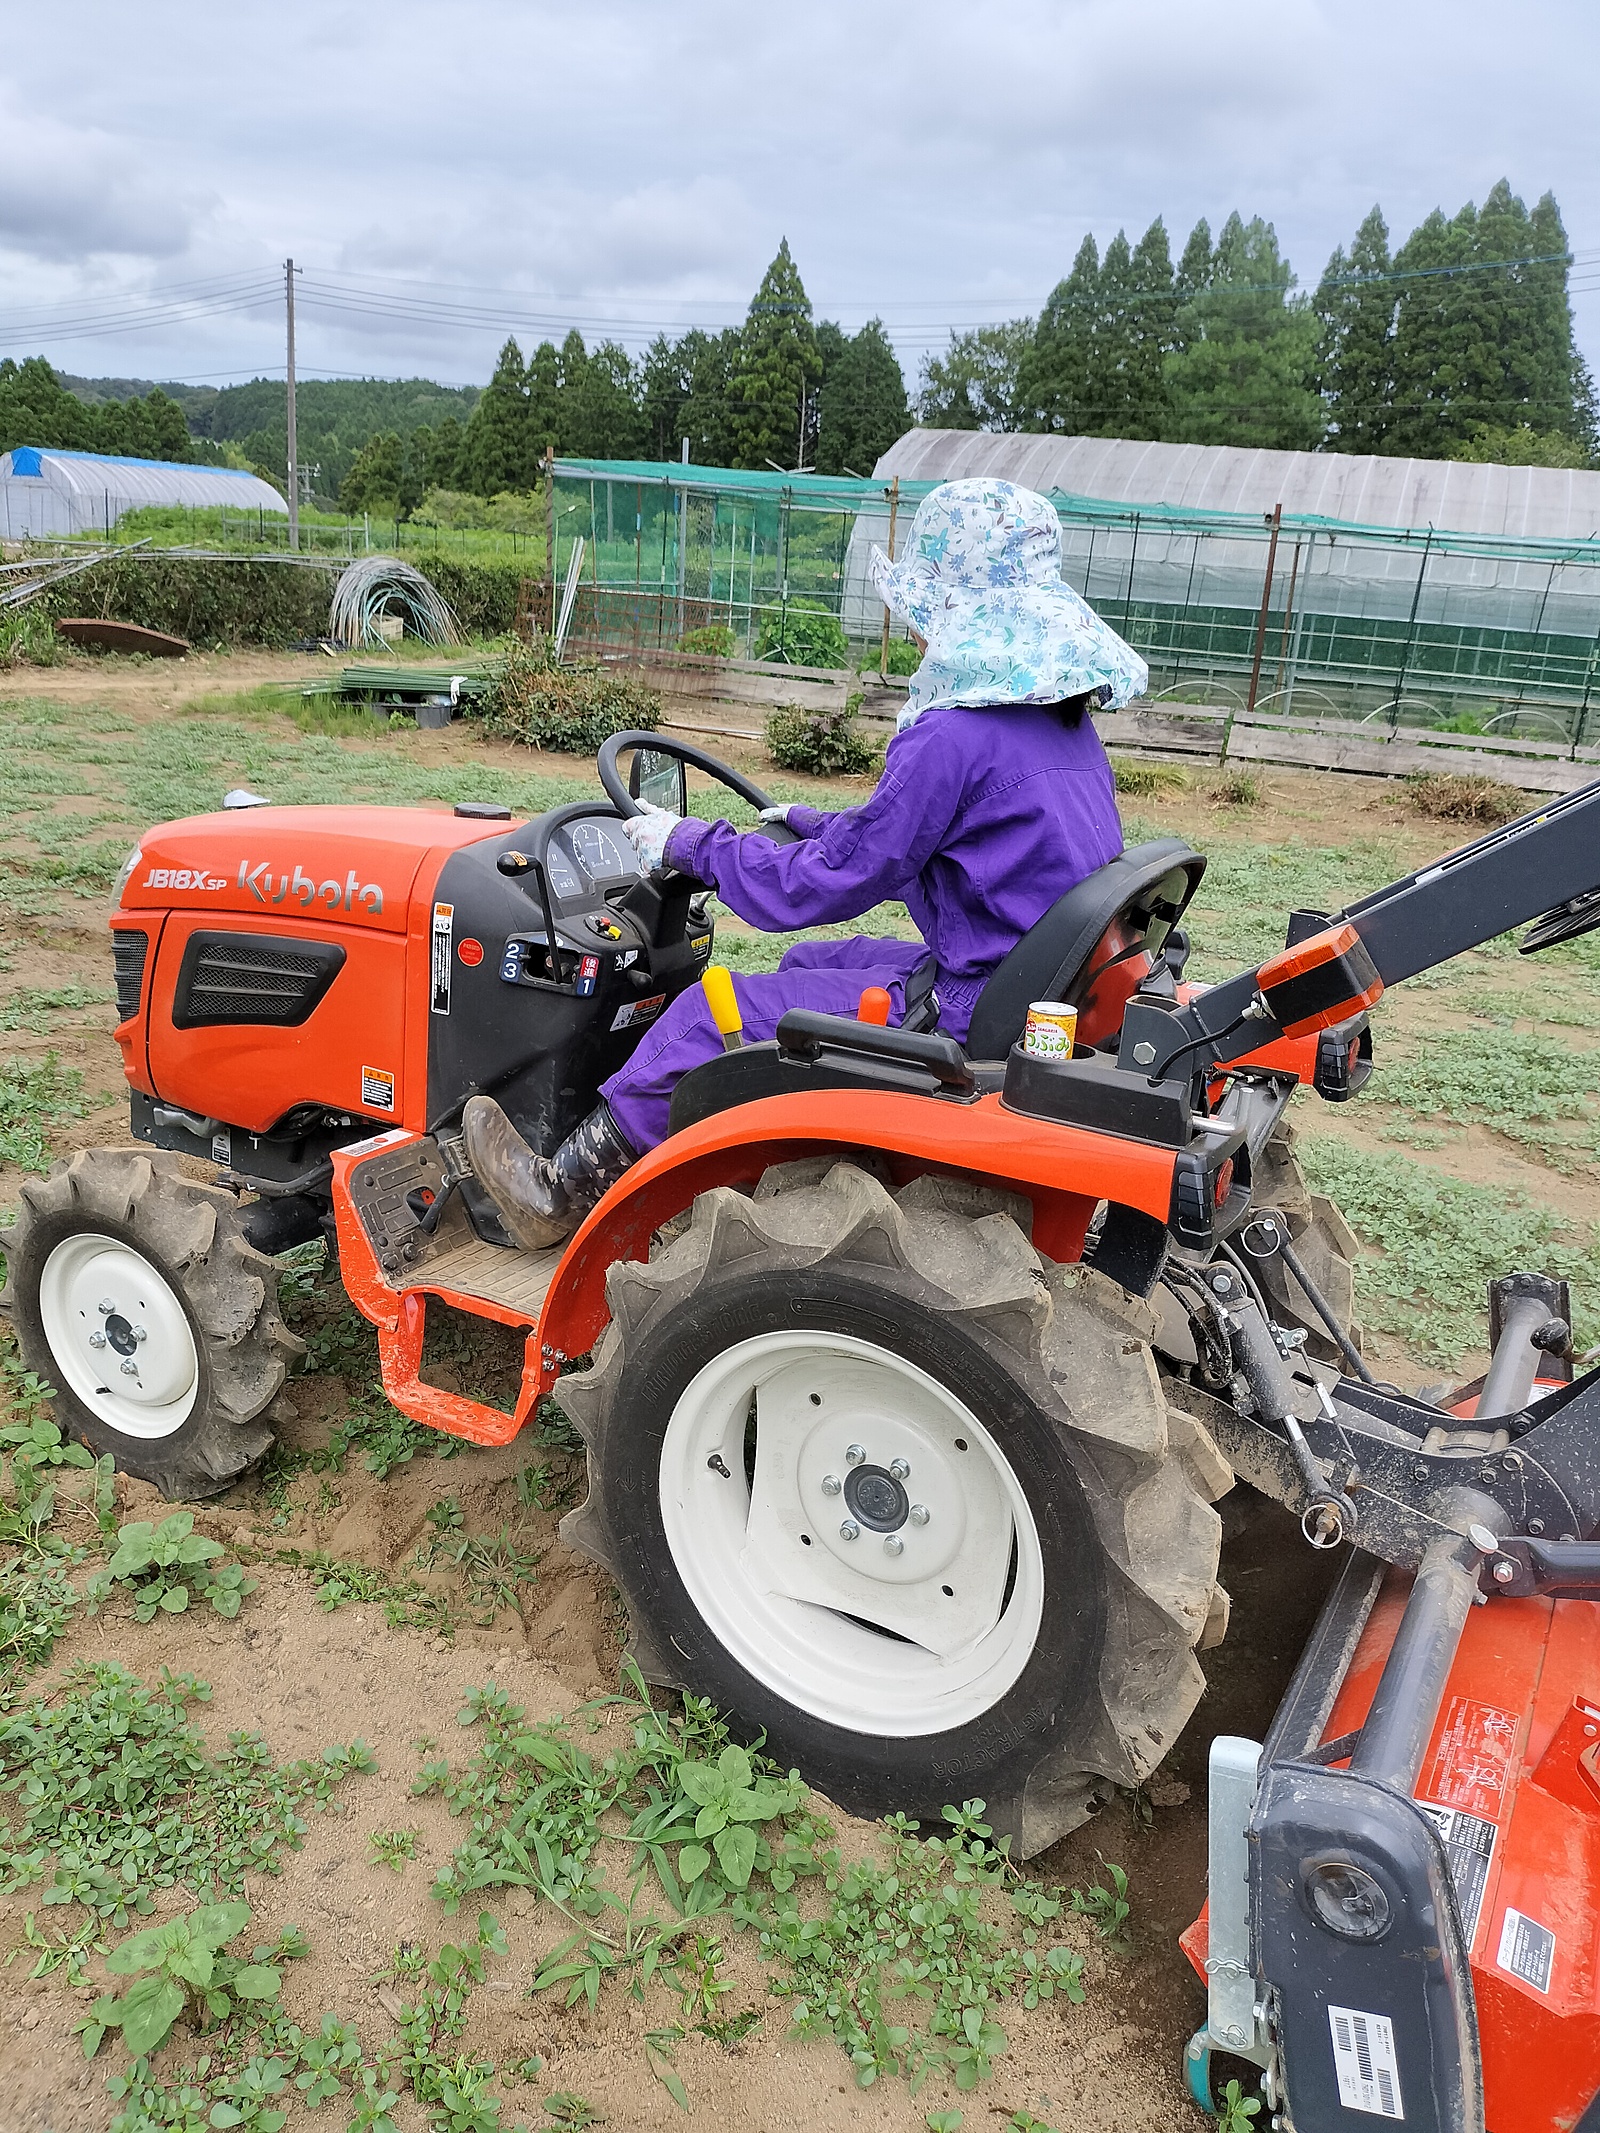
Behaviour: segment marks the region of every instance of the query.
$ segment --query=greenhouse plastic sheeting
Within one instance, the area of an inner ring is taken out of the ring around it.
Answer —
[[[108,534],[126,512],[151,506],[210,507],[287,516],[287,504],[275,488],[247,470],[183,464],[37,447],[18,447],[0,455],[0,539],[59,538],[85,534]]]

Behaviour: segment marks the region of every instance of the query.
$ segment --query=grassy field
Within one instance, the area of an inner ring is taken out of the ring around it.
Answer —
[[[287,1311],[309,1348],[266,1467],[177,1529],[149,1491],[78,1463],[49,1422],[49,1398],[6,1356],[0,1524],[0,2064],[17,2133],[145,2133],[148,2128],[474,2133],[527,2126],[858,2128],[1076,2133],[1195,2126],[1178,2065],[1200,1996],[1172,1942],[1204,1886],[1204,1746],[1217,1729],[1260,1734],[1318,1601],[1323,1565],[1262,1519],[1229,1539],[1236,1633],[1208,1662],[1208,1703],[1159,1777],[1020,1875],[989,1849],[976,1808],[931,1836],[858,1825],[730,1747],[712,1712],[653,1710],[619,1667],[622,1622],[607,1583],[561,1547],[555,1522],[582,1490],[582,1465],[558,1408],[501,1451],[469,1451],[399,1418],[378,1391],[375,1342],[311,1248],[286,1267]],[[490,796],[529,812],[593,790],[592,768],[450,731],[303,732],[260,688],[307,667],[263,658],[159,668],[117,661],[1,677],[0,1207],[56,1153],[127,1137],[103,922],[106,892],[139,830],[246,783],[280,801],[442,802]],[[1307,1165],[1362,1235],[1361,1310],[1380,1371],[1416,1383],[1480,1361],[1485,1279],[1518,1264],[1570,1274],[1587,1340],[1600,1287],[1600,953],[1589,940],[1527,964],[1500,942],[1387,999],[1376,1017],[1381,1074],[1355,1105],[1296,1100]],[[1457,841],[1390,788],[1284,772],[1230,802],[1201,781],[1128,797],[1129,836],[1181,830],[1212,858],[1191,918],[1197,974],[1213,978],[1279,945],[1288,908],[1332,908]],[[516,1359],[489,1340],[445,1355],[442,1381],[492,1395]],[[739,968],[770,968],[784,944],[723,919],[722,955]],[[770,776],[757,745],[711,741],[785,797],[820,788]],[[709,1793],[755,1846],[693,1823]],[[868,924],[908,932],[904,910],[886,905]],[[211,1964],[210,2003],[184,1979]]]

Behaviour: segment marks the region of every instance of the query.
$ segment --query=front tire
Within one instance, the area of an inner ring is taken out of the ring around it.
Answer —
[[[0,1236],[9,1274],[5,1296],[24,1363],[58,1389],[51,1414],[65,1433],[172,1498],[204,1498],[221,1492],[267,1452],[274,1434],[262,1418],[303,1346],[277,1313],[277,1268],[245,1240],[243,1212],[233,1193],[184,1177],[177,1156],[137,1150],[85,1149],[41,1179],[25,1182],[15,1223]]]
[[[954,1180],[919,1179],[896,1196],[852,1164],[809,1161],[768,1173],[753,1200],[726,1188],[701,1196],[687,1229],[647,1264],[618,1263],[608,1281],[612,1321],[590,1372],[564,1379],[560,1393],[589,1449],[590,1499],[563,1523],[563,1537],[612,1573],[631,1608],[634,1653],[647,1678],[712,1699],[845,1808],[874,1817],[897,1809],[935,1820],[944,1805],[979,1796],[1020,1855],[1036,1853],[1083,1819],[1113,1785],[1141,1782],[1172,1744],[1204,1687],[1194,1648],[1226,1608],[1215,1583],[1221,1523],[1208,1504],[1232,1479],[1198,1424],[1167,1409],[1148,1343],[1155,1324],[1145,1307],[1090,1269],[1041,1263],[1003,1200]]]

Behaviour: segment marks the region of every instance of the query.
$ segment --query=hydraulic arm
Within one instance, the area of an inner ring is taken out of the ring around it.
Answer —
[[[1142,992],[1128,1004],[1117,1064],[1157,1079],[1227,1064],[1284,1037],[1331,1026],[1373,1004],[1384,989],[1532,921],[1521,952],[1530,953],[1600,926],[1600,786],[1600,781],[1522,816],[1334,915],[1296,913],[1284,952],[1180,1005],[1173,994]]]

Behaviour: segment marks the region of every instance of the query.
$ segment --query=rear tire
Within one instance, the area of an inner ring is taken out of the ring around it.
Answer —
[[[589,1450],[590,1497],[563,1522],[563,1536],[614,1576],[631,1608],[634,1656],[648,1679],[711,1699],[845,1808],[876,1817],[897,1809],[936,1820],[943,1806],[977,1796],[1020,1855],[1034,1854],[1081,1821],[1114,1786],[1140,1783],[1174,1742],[1204,1687],[1194,1647],[1226,1618],[1215,1579],[1221,1523],[1208,1504],[1232,1479],[1200,1425],[1167,1408],[1148,1343],[1155,1323],[1147,1308],[1091,1269],[1041,1263],[1000,1195],[925,1177],[893,1196],[855,1164],[821,1159],[768,1171],[753,1200],[727,1188],[702,1195],[685,1230],[646,1264],[619,1262],[607,1280],[612,1319],[590,1372],[565,1378],[560,1393]]]
[[[203,1498],[223,1491],[269,1450],[274,1433],[262,1418],[303,1346],[277,1313],[277,1269],[244,1235],[245,1215],[233,1193],[184,1177],[175,1155],[137,1150],[88,1149],[23,1187],[15,1223],[1,1235],[9,1280],[0,1304],[10,1311],[23,1361],[58,1390],[52,1412],[62,1431],[173,1498]]]

